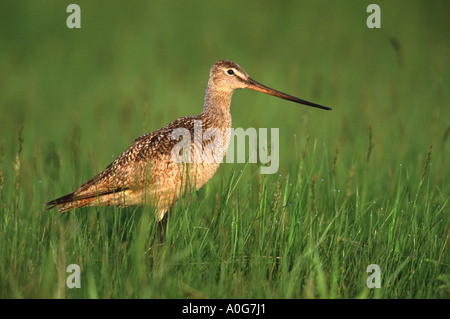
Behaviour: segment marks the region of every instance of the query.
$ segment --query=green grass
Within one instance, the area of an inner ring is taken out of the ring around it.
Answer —
[[[292,1],[283,3],[247,1],[178,3],[140,2],[110,7],[89,1],[77,1],[82,11],[82,30],[68,30],[65,25],[67,2],[53,1],[52,5],[28,1],[0,3],[0,204],[0,298],[450,298],[449,140],[450,58],[448,3],[378,1],[382,11],[382,29],[370,31],[365,24],[367,2]],[[44,212],[44,203],[67,193],[104,168],[140,135],[157,129],[178,117],[200,113],[209,69],[216,60],[225,58],[236,61],[257,81],[302,98],[333,107],[330,112],[303,107],[254,92],[236,91],[232,102],[233,127],[280,128],[280,169],[276,175],[259,175],[259,164],[223,164],[212,180],[199,191],[184,198],[170,210],[165,243],[158,246],[159,231],[151,208],[88,208],[61,215],[55,211]],[[366,267],[375,263],[381,268],[381,289],[368,289]],[[67,265],[78,264],[81,268],[81,288],[67,289]]]

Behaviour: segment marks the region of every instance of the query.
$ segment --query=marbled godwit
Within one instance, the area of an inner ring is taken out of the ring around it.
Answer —
[[[327,110],[331,108],[312,103],[269,88],[251,79],[245,71],[233,61],[222,60],[215,63],[211,69],[202,113],[197,116],[179,118],[168,125],[154,132],[139,137],[133,144],[102,172],[86,182],[82,186],[70,193],[47,203],[47,209],[58,208],[60,212],[70,211],[75,208],[91,206],[139,206],[148,203],[154,206],[157,220],[161,221],[165,216],[167,211],[186,190],[188,185],[194,189],[199,189],[214,175],[220,163],[194,160],[196,150],[194,142],[190,142],[192,162],[187,164],[174,161],[171,153],[174,146],[181,141],[173,138],[173,131],[179,128],[187,129],[193,136],[195,123],[201,123],[200,135],[208,129],[218,129],[223,136],[227,136],[227,131],[231,126],[230,104],[232,95],[235,90],[246,88],[305,105]],[[221,158],[225,155],[228,145],[228,137],[223,142]],[[204,148],[208,143],[202,140],[200,148]],[[191,141],[195,141],[195,137]]]

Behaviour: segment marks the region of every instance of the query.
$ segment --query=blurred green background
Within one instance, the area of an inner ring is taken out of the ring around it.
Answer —
[[[122,2],[49,0],[45,1],[0,1],[0,168],[3,180],[0,195],[11,199],[20,187],[20,208],[35,215],[43,214],[43,203],[67,193],[104,168],[139,136],[162,127],[178,117],[199,114],[203,106],[204,91],[211,66],[219,59],[233,60],[246,70],[253,79],[286,93],[333,108],[330,112],[305,107],[247,90],[235,92],[232,103],[233,127],[280,128],[280,175],[294,170],[307,144],[315,153],[310,167],[317,158],[336,170],[336,187],[345,189],[349,170],[354,163],[353,185],[367,187],[375,200],[392,189],[392,183],[401,175],[417,184],[422,175],[427,153],[433,144],[428,174],[432,190],[436,188],[444,199],[449,197],[450,74],[449,1],[375,1],[381,7],[381,29],[368,29],[366,7],[374,1],[127,1]],[[81,29],[70,29],[66,27],[67,7],[72,2],[81,7]],[[210,187],[216,190],[239,164],[224,164],[217,173],[224,178],[212,178]],[[19,135],[23,139],[18,183],[16,155],[20,149]],[[365,165],[369,148],[371,149],[369,165]]]

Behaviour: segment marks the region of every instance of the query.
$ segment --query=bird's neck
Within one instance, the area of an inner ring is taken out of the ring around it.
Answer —
[[[208,86],[206,90],[204,106],[203,110],[200,116],[208,120],[218,128],[221,127],[231,127],[231,117],[230,108],[232,93],[232,91],[224,91],[215,89]]]

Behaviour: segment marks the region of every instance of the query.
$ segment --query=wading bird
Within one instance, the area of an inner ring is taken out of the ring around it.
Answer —
[[[180,138],[174,138],[174,131],[181,128],[186,129],[192,134],[201,134],[207,130],[212,128],[227,136],[227,129],[231,129],[231,120],[230,105],[233,92],[238,89],[249,89],[265,93],[280,98],[305,105],[327,110],[331,108],[306,101],[267,87],[255,81],[236,63],[226,60],[222,60],[215,63],[210,70],[209,80],[206,89],[204,107],[200,115],[180,118],[156,131],[137,138],[132,145],[100,173],[86,182],[77,189],[66,195],[46,203],[47,209],[57,208],[61,212],[69,211],[79,207],[98,206],[115,206],[119,207],[138,206],[148,204],[155,208],[155,214],[158,221],[165,220],[167,211],[188,188],[197,190],[210,180],[215,173],[220,163],[216,161],[193,160],[198,153],[208,145],[208,141],[203,141],[200,137],[201,145],[195,145],[195,135],[191,140],[191,150],[189,163],[174,161],[172,149],[180,142]],[[221,144],[220,155],[222,159],[225,154],[228,146],[228,138]],[[201,123],[201,130],[194,130],[195,123]]]

